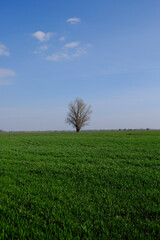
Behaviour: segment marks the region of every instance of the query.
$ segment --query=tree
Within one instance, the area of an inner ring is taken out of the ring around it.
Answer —
[[[87,106],[82,99],[76,98],[74,101],[69,104],[69,110],[67,114],[66,123],[73,126],[75,128],[78,133],[81,129],[83,127],[86,125],[88,125],[88,121],[90,120],[90,114],[92,113],[91,106]]]

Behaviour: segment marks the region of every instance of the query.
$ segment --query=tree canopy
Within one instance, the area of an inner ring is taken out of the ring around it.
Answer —
[[[86,124],[87,126],[90,119],[90,116],[92,112],[90,104],[88,107],[84,102],[82,99],[77,98],[72,102],[70,102],[69,106],[69,110],[67,114],[66,122],[70,125],[71,125],[75,128],[78,133],[81,130],[82,126],[83,128]]]

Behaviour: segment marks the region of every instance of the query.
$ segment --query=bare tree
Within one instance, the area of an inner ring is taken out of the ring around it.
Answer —
[[[78,133],[81,129],[83,127],[86,125],[88,125],[88,121],[90,120],[90,114],[92,113],[91,106],[87,106],[82,99],[76,98],[74,101],[69,104],[69,110],[67,114],[66,123],[73,126],[75,128]]]

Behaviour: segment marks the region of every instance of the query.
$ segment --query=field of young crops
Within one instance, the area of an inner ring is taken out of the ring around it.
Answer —
[[[37,240],[42,239],[46,240],[51,239],[72,239],[76,240],[81,239],[102,239],[106,240],[131,239],[137,240],[160,239],[160,131],[117,131],[113,132],[107,132],[53,133],[4,133],[0,134],[0,239],[33,239]]]

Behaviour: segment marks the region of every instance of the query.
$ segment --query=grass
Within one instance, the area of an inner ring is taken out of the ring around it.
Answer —
[[[160,239],[160,131],[130,131],[120,132],[92,132],[70,133],[10,133],[0,134],[0,239],[61,239],[72,239],[76,240],[81,239],[116,239],[133,239],[135,240]]]

